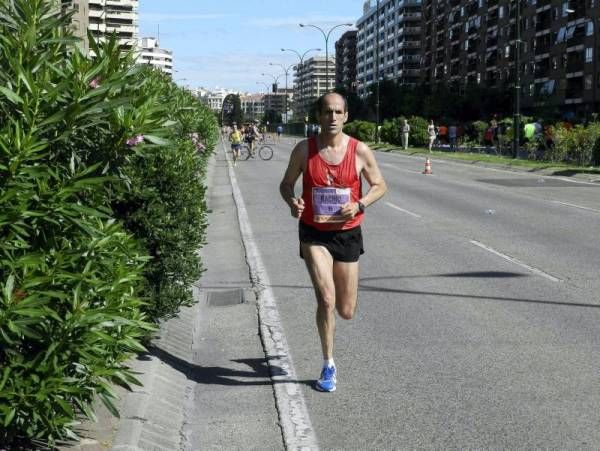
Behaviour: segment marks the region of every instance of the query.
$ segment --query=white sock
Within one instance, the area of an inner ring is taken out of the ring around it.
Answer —
[[[333,358],[329,359],[324,359],[323,363],[323,367],[335,367],[335,364]]]

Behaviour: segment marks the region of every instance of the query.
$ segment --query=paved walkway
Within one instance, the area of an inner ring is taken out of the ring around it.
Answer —
[[[269,370],[259,333],[258,314],[255,294],[252,289],[228,172],[228,164],[222,152],[218,152],[210,161],[207,177],[208,227],[207,243],[201,251],[203,265],[207,269],[193,291],[198,302],[192,307],[182,309],[180,315],[162,325],[149,353],[132,361],[132,366],[145,386],[129,391],[118,389],[121,398],[117,404],[121,413],[121,419],[113,418],[101,405],[97,406],[98,421],[85,423],[81,428],[83,439],[78,445],[60,449],[93,451],[110,449],[119,450],[159,450],[240,449],[280,450],[284,448]]]

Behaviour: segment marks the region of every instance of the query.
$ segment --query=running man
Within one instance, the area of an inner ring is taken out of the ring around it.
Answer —
[[[236,123],[233,126],[233,131],[230,133],[229,138],[230,139],[233,156],[234,166],[237,166],[237,161],[240,157],[240,152],[242,140],[242,133],[238,129]]]
[[[288,166],[280,186],[280,193],[290,208],[292,217],[299,218],[300,257],[304,259],[314,287],[317,301],[316,321],[324,360],[320,376],[315,385],[319,391],[331,392],[336,389],[336,368],[333,357],[333,348],[336,310],[342,318],[348,320],[353,318],[357,304],[359,257],[363,252],[361,225],[366,208],[384,195],[387,188],[372,151],[367,145],[343,133],[342,128],[348,117],[346,98],[336,93],[328,93],[317,100],[317,113],[321,128],[321,134],[299,142],[293,149]],[[302,174],[303,190],[301,197],[295,197],[294,187]],[[365,178],[370,186],[366,194],[362,193],[361,175]]]

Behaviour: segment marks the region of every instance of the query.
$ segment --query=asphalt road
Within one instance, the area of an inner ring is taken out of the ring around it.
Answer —
[[[297,225],[277,192],[294,141],[288,139],[278,145],[272,161],[250,160],[234,168],[257,244],[270,280],[305,401],[321,449],[369,449],[544,448],[563,449],[600,448],[600,185],[481,167],[475,165],[433,160],[433,175],[423,175],[423,158],[378,152],[377,158],[389,188],[388,195],[368,209],[363,229],[366,253],[361,259],[359,306],[356,318],[348,323],[339,319],[334,354],[338,370],[338,390],[331,395],[314,391],[310,384],[318,375],[321,363],[320,347],[314,322],[315,300],[306,269],[298,255]]]

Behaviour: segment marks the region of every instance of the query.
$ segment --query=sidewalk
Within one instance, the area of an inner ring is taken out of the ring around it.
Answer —
[[[284,450],[282,434],[274,398],[274,390],[259,331],[256,297],[251,285],[225,156],[220,147],[209,163],[207,178],[208,228],[206,244],[201,251],[203,265],[206,270],[194,290],[197,303],[192,307],[182,309],[179,316],[163,324],[148,354],[140,356],[130,363],[144,385],[129,392],[119,389],[120,400],[117,404],[121,414],[121,419],[114,418],[101,406],[97,407],[98,422],[82,424],[82,441],[76,446],[60,448],[64,450],[156,450],[245,449]]]

